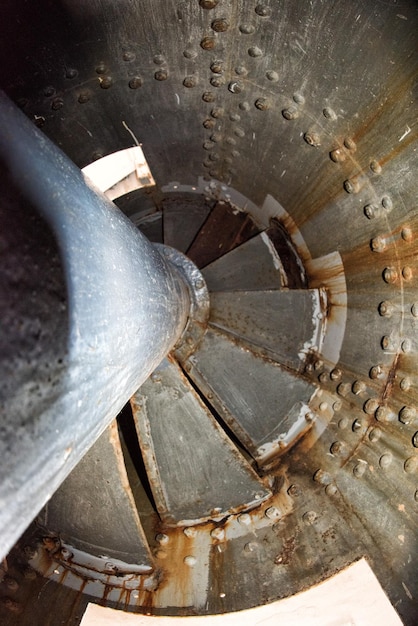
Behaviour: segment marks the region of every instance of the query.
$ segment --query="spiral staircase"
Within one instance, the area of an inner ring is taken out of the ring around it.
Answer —
[[[78,464],[33,512],[34,520],[3,562],[0,595],[0,621],[8,626],[79,624],[88,602],[143,614],[180,616],[222,614],[261,605],[300,593],[365,557],[404,624],[413,626],[418,618],[417,536],[418,472],[417,394],[416,179],[416,80],[417,10],[413,1],[333,3],[255,2],[204,0],[189,3],[135,2],[123,7],[105,0],[87,6],[77,0],[60,3],[41,2],[43,12],[6,2],[1,10],[9,34],[1,44],[4,59],[15,40],[14,57],[1,71],[2,87],[23,112],[81,168],[100,167],[110,155],[142,147],[149,167],[111,178],[102,188],[165,260],[188,275],[191,306],[185,331],[148,378],[100,430],[100,435]],[[92,405],[100,400],[99,384],[87,378]],[[6,364],[2,380],[14,381],[13,367]],[[48,263],[39,290],[48,292]],[[5,215],[14,200],[4,195]],[[125,305],[114,301],[114,316]],[[68,459],[57,459],[60,473]],[[34,447],[42,445],[30,431]],[[52,246],[40,239],[39,248]]]

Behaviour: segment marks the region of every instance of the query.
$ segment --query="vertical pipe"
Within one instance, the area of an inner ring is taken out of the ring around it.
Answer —
[[[4,556],[47,500],[126,402],[173,346],[186,325],[190,305],[187,286],[178,272],[111,202],[86,184],[81,171],[12,104],[4,94],[0,93],[1,228],[0,233],[0,400],[0,557]]]

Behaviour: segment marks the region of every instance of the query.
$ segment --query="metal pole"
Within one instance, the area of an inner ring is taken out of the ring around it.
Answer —
[[[0,558],[5,555],[52,494],[128,400],[178,340],[187,322],[190,304],[188,288],[182,276],[109,200],[86,184],[81,171],[14,106],[4,94],[0,93],[1,228],[0,233],[0,401]]]

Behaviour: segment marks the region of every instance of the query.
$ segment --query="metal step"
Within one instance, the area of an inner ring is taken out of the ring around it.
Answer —
[[[284,272],[280,259],[268,236],[264,232],[257,235],[205,267],[202,271],[209,291],[255,290],[268,289],[280,289],[285,279]]]
[[[193,241],[211,210],[211,206],[196,195],[193,199],[175,198],[165,198],[162,203],[163,211],[163,219],[164,241],[165,244],[175,248],[181,252],[185,253]]]
[[[220,202],[215,205],[187,252],[187,256],[200,268],[202,268],[243,243],[258,233],[260,229],[256,227],[254,223],[248,214],[240,211],[231,205]]]
[[[169,525],[184,525],[220,517],[256,506],[272,495],[225,434],[175,362],[167,358],[133,397],[131,403],[140,445],[157,509],[163,521]]]
[[[307,404],[315,391],[316,387],[273,362],[264,358],[237,344],[233,337],[210,328],[199,348],[189,359],[191,366],[189,374],[195,383],[203,392],[234,434],[260,465],[271,459],[298,439],[309,427],[305,417],[308,411]]]
[[[260,352],[268,355],[279,363],[298,371],[302,371],[308,358],[317,354],[320,350],[325,329],[324,318],[324,292],[315,290],[284,290],[213,292],[211,296],[210,325],[223,329],[250,345]]]
[[[141,567],[141,571],[147,572],[153,568],[152,558],[148,546],[139,518],[127,475],[116,421],[114,421],[101,436],[60,487],[40,514],[40,522],[51,531],[56,531],[64,542],[84,552],[98,557],[103,556]]]

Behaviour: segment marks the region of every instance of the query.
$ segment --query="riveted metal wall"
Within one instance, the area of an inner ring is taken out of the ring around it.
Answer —
[[[4,1],[1,7],[1,86],[32,120],[81,168],[99,157],[133,145],[133,135],[142,146],[157,186],[146,198],[159,212],[165,189],[176,185],[199,186],[199,176],[220,190],[222,185],[245,196],[260,228],[276,218],[298,242],[308,288],[320,288],[344,273],[347,307],[345,328],[336,363],[321,358],[307,364],[303,375],[322,390],[318,424],[286,458],[279,473],[282,487],[275,506],[286,514],[275,520],[271,510],[250,542],[237,521],[212,539],[185,539],[179,528],[167,532],[178,556],[164,565],[169,577],[179,576],[185,592],[170,588],[138,598],[138,610],[218,612],[234,610],[293,594],[366,554],[389,598],[407,624],[416,623],[418,587],[416,570],[418,494],[417,349],[418,290],[417,285],[417,55],[418,10],[414,1],[274,1],[215,0],[163,1],[41,0],[33,4]],[[40,613],[60,598],[68,609],[68,623],[78,623],[68,607],[81,607],[86,600],[51,582],[51,594],[34,603]],[[202,596],[193,568],[177,565],[191,555],[198,559],[199,550],[210,558],[209,593]],[[31,589],[22,591],[21,603],[35,597],[43,583],[36,579]],[[23,611],[21,624],[31,622]],[[121,595],[120,608],[129,601]]]

